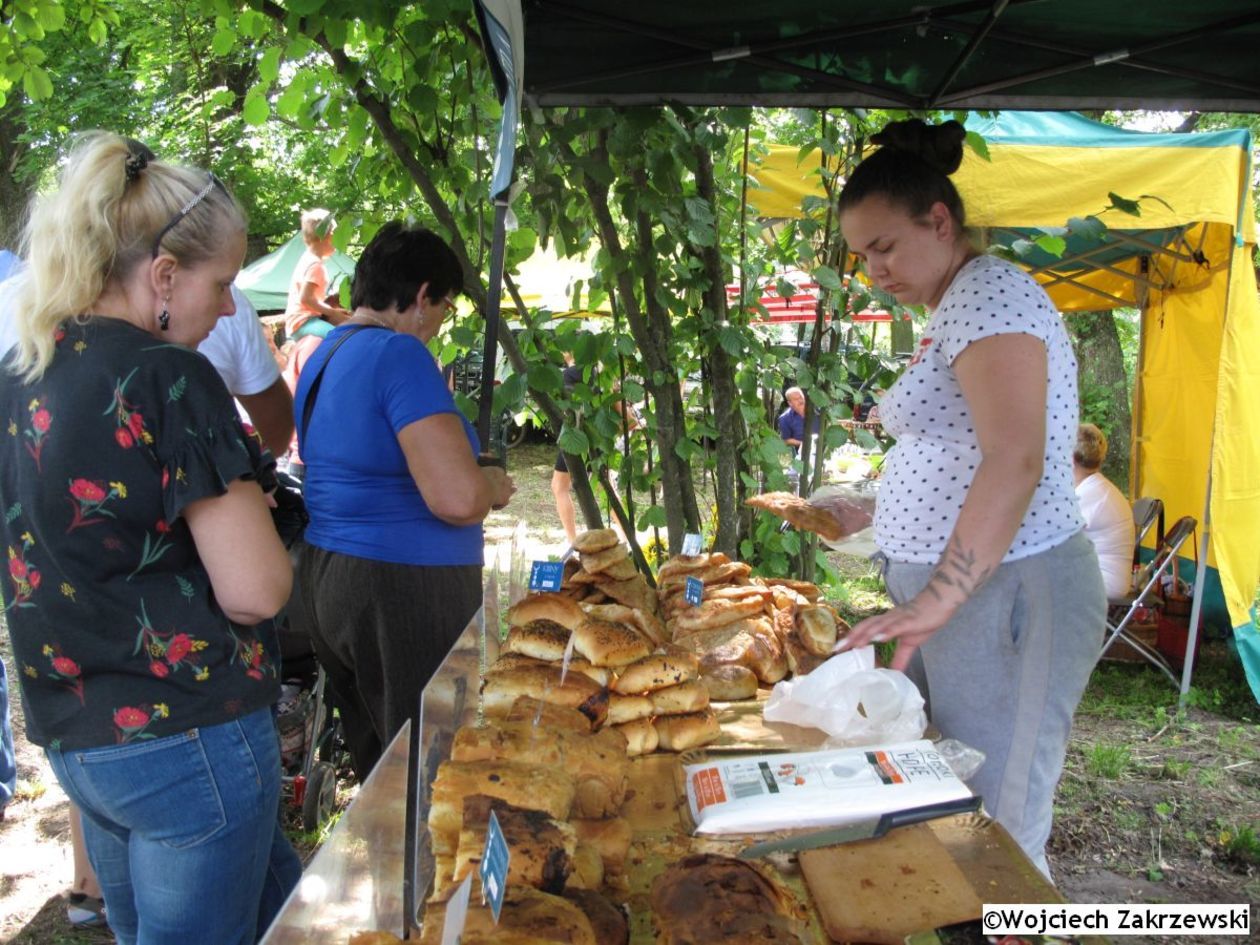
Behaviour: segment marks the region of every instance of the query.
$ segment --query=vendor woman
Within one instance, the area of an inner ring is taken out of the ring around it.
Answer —
[[[1075,358],[1060,317],[1043,289],[1021,269],[996,257],[978,254],[967,237],[963,203],[949,176],[961,163],[965,131],[956,121],[933,127],[917,120],[894,123],[871,139],[882,147],[855,169],[838,200],[843,234],[874,283],[905,305],[924,305],[932,314],[914,360],[880,404],[883,424],[898,443],[887,459],[874,524],[893,610],[857,624],[849,638],[851,646],[896,639],[893,668],[908,669],[924,687],[932,720],[942,733],[984,751],[986,761],[970,785],[1044,873],[1054,791],[1061,772],[1074,711],[1094,665],[1104,627],[1105,599],[1096,553],[1086,535],[1073,487],[1072,456],[1078,418]]]

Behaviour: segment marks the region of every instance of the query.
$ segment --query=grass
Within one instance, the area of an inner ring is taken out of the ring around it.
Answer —
[[[1086,772],[1090,777],[1114,780],[1121,778],[1132,765],[1131,751],[1127,745],[1105,744],[1097,743],[1090,746],[1085,755]]]

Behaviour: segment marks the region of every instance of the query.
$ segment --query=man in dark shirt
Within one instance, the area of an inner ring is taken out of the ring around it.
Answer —
[[[804,438],[804,419],[806,404],[804,393],[799,387],[790,387],[785,392],[785,399],[788,405],[778,417],[778,428],[780,435],[784,442],[795,449],[799,449]]]

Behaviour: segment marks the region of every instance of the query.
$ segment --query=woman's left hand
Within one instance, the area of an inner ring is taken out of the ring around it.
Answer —
[[[896,640],[898,645],[888,667],[904,671],[915,651],[950,619],[955,609],[944,602],[929,598],[915,597],[905,604],[896,606],[892,610],[859,622],[837,645],[835,652],[856,648],[876,642]]]

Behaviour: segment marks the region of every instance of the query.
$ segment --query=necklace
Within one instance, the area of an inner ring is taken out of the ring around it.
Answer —
[[[366,314],[355,314],[352,318],[368,321],[380,327],[390,330],[395,330],[390,326],[383,321],[373,316]]]

